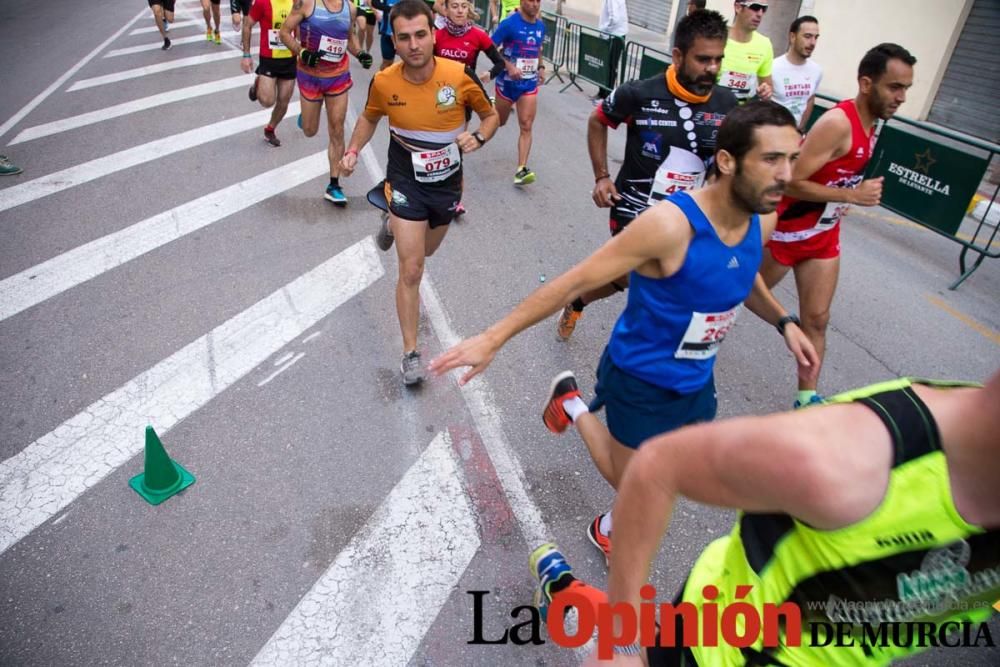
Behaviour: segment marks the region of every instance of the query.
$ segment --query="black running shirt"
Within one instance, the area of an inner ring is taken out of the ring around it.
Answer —
[[[701,185],[715,151],[718,128],[726,114],[737,105],[736,97],[726,88],[715,86],[708,101],[702,104],[691,104],[678,99],[669,91],[665,74],[650,78],[628,82],[615,89],[596,111],[601,122],[613,129],[623,122],[627,124],[627,139],[623,164],[616,178],[615,185],[622,198],[611,210],[612,231],[616,233],[652,204],[679,190],[692,189]]]

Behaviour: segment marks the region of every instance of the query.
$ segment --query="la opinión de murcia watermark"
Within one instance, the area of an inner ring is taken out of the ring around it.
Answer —
[[[809,610],[822,610],[830,620],[808,620],[808,633],[803,633],[802,609],[796,602],[764,603],[760,609],[745,600],[753,589],[751,585],[736,585],[731,603],[721,606],[713,601],[719,598],[719,589],[711,584],[703,587],[701,608],[690,602],[656,603],[656,588],[647,584],[641,588],[638,609],[627,603],[598,603],[571,588],[555,594],[547,612],[549,637],[560,647],[577,648],[586,644],[596,632],[597,655],[602,659],[611,659],[614,648],[638,644],[644,647],[715,647],[722,644],[737,648],[762,647],[802,647],[804,640],[809,647],[864,647],[874,649],[892,647],[995,647],[995,642],[987,622],[949,621],[939,623],[893,620],[908,617],[906,612],[967,612],[990,607],[989,602],[942,599],[931,601],[925,596],[910,600],[864,601],[855,602],[833,599],[806,604]],[[466,643],[476,645],[503,644],[544,645],[541,635],[542,617],[536,606],[524,605],[511,609],[510,618],[521,621],[487,638],[483,619],[484,601],[490,590],[467,591],[473,598],[473,638]],[[565,620],[570,609],[576,609],[577,623],[567,631]],[[681,620],[681,637],[676,637],[677,619]]]

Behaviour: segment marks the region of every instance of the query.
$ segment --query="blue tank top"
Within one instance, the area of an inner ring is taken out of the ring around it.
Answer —
[[[344,0],[340,12],[332,12],[327,9],[324,0],[316,0],[313,12],[310,16],[301,21],[299,28],[300,41],[303,48],[320,53],[320,59],[315,68],[309,68],[300,63],[298,67],[307,73],[314,74],[313,69],[326,73],[345,69],[348,64],[347,44],[351,27],[349,0]]]
[[[723,243],[707,218],[688,193],[681,191],[666,198],[685,214],[694,232],[682,267],[670,277],[656,279],[643,276],[634,271],[630,275],[627,306],[615,324],[608,346],[611,359],[620,369],[651,384],[683,394],[691,393],[702,389],[711,377],[718,347],[734,323],[739,308],[751,291],[762,257],[762,241],[759,217],[753,214],[745,236],[736,246],[730,247]]]

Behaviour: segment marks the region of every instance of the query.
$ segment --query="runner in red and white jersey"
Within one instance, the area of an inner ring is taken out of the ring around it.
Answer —
[[[255,0],[242,23],[241,31],[243,51],[241,67],[245,73],[250,73],[253,63],[250,50],[253,25],[259,24],[261,32],[259,51],[260,62],[256,70],[257,76],[249,91],[250,101],[258,101],[265,108],[274,107],[269,123],[263,128],[266,141],[277,148],[281,143],[275,135],[276,127],[284,117],[295,89],[296,73],[296,59],[280,38],[280,28],[292,10],[293,0]]]
[[[504,60],[488,34],[481,28],[473,23],[471,16],[472,8],[469,0],[444,0],[444,26],[439,28],[435,32],[434,54],[437,56],[460,62],[474,72],[480,52],[485,53],[493,63],[493,69],[478,76],[484,83],[504,69]],[[461,201],[455,209],[456,217],[463,215],[466,211]],[[471,116],[471,109],[466,109],[467,121]]]
[[[769,288],[779,282],[790,269],[794,270],[801,311],[802,328],[809,337],[822,360],[825,350],[825,333],[839,272],[839,223],[851,205],[874,206],[880,204],[883,178],[863,179],[874,144],[874,130],[878,119],[889,120],[906,98],[906,92],[912,84],[915,59],[906,49],[895,44],[883,43],[868,51],[860,63],[858,73],[859,91],[856,97],[839,103],[820,118],[805,139],[784,198],[778,208],[778,223],[769,243],[760,272]],[[800,379],[795,407],[823,401],[816,391],[818,372],[809,380]]]

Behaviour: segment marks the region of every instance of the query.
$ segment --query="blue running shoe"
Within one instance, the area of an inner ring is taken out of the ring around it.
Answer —
[[[546,621],[548,606],[553,598],[550,592],[552,584],[566,576],[572,576],[572,569],[554,543],[545,543],[535,549],[529,557],[529,566],[533,575],[537,580],[539,584],[534,596],[534,605],[539,609],[542,619]]]
[[[324,196],[324,198],[339,207],[345,207],[348,201],[341,188],[332,184],[327,187]]]
[[[818,394],[813,394],[807,402],[803,403],[796,399],[793,405],[793,409],[798,409],[815,406],[816,405],[822,405],[826,403],[826,399]]]
[[[304,128],[303,127],[302,114],[300,113],[297,118],[297,126],[300,130]]]

